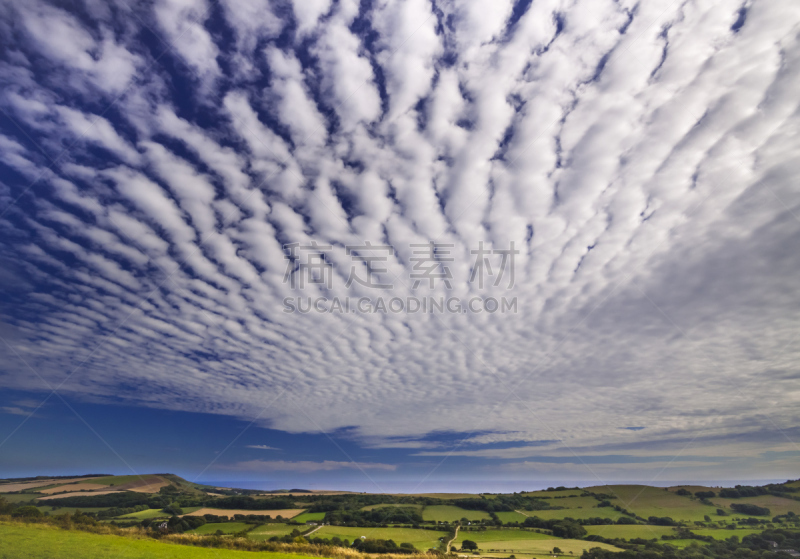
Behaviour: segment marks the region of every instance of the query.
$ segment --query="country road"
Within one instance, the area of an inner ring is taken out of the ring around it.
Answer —
[[[456,540],[457,538],[460,527],[459,525],[456,525],[456,528],[454,536],[447,544],[446,546],[445,553],[448,553],[450,550],[452,542]]]
[[[312,534],[324,526],[320,525],[318,526],[312,530],[304,534],[303,533],[303,537],[306,537]]]

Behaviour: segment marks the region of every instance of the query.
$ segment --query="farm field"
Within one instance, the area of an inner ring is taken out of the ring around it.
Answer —
[[[568,490],[550,491],[541,491],[523,492],[522,495],[526,496],[541,497],[545,498],[564,497],[571,497],[569,496],[578,497],[585,492],[581,489],[566,489]]]
[[[717,540],[724,540],[728,539],[732,536],[737,536],[740,540],[747,535],[756,534],[760,534],[764,529],[747,529],[737,529],[733,530],[723,529],[702,529],[690,530],[695,534],[703,536],[709,536]]]
[[[52,510],[52,505],[38,505],[37,508],[43,513],[47,513],[51,516],[55,516],[69,513],[72,514],[77,510],[86,513],[95,513],[106,509],[108,507],[85,507],[81,508],[75,507],[60,507],[55,510]]]
[[[505,540],[478,542],[479,551],[482,556],[507,557],[511,553],[518,557],[524,554],[536,557],[552,556],[552,549],[557,546],[566,554],[572,553],[576,556],[580,556],[584,550],[597,547],[614,551],[622,551],[618,548],[604,543],[577,540],[553,538],[551,537],[547,539]]]
[[[270,523],[259,526],[248,532],[248,537],[255,540],[266,540],[274,536],[282,536],[291,533],[294,529],[298,529],[298,527],[279,523]]]
[[[364,507],[360,510],[373,510],[383,508],[394,507],[414,509],[420,512],[424,509],[424,505],[414,504],[379,504],[375,505],[369,505]]]
[[[312,513],[306,512],[292,518],[294,521],[303,523],[310,521],[320,521],[324,519],[325,513],[323,512],[316,512]]]
[[[226,534],[231,534],[239,532],[243,530],[248,530],[253,527],[253,525],[241,522],[226,522],[222,523],[208,523],[196,529],[185,532],[191,534],[203,535],[214,534],[218,531],[221,531]]]
[[[37,489],[37,492],[47,495],[64,492],[85,491],[94,491],[107,489],[106,485],[90,482],[83,482],[52,486],[48,488],[41,488]]]
[[[47,501],[51,501],[62,498],[77,496],[85,496],[104,495],[113,493],[117,493],[122,492],[119,490],[107,490],[103,491],[83,492],[79,491],[63,493],[53,495],[49,495],[36,498],[42,502]]]
[[[513,511],[504,511],[500,512],[495,513],[501,521],[505,523],[508,522],[524,522],[528,516],[533,516],[535,512],[524,511],[524,513],[521,513]]]
[[[614,485],[594,487],[588,489],[595,492],[616,495],[617,499],[611,500],[612,504],[618,505],[644,518],[652,516],[665,517],[670,517],[675,520],[692,521],[703,521],[705,514],[715,518],[717,507],[705,505],[696,500],[692,500],[661,488],[637,485]]]
[[[536,516],[543,519],[561,519],[565,518],[582,519],[597,517],[604,518],[608,518],[615,520],[625,515],[609,507],[603,507],[601,508],[596,507],[592,508],[569,508],[557,510],[523,511],[527,516]]]
[[[596,526],[584,526],[589,535],[598,535],[607,538],[620,538],[629,539],[636,538],[651,539],[655,538],[660,540],[662,535],[671,535],[675,533],[671,527],[646,525],[600,525]]]
[[[92,479],[92,483],[94,483],[109,486],[117,486],[136,481],[140,481],[144,478],[151,478],[156,476],[148,475],[143,476],[135,475],[122,475],[120,476],[108,476]]]
[[[441,499],[454,499],[473,498],[477,495],[466,493],[424,493],[420,494],[413,494],[413,496],[422,497],[427,497]],[[403,494],[397,494],[392,496],[403,497],[408,496]]]
[[[338,537],[342,540],[346,539],[351,542],[363,536],[369,539],[391,539],[397,543],[411,543],[419,550],[424,551],[439,544],[439,538],[448,536],[446,532],[440,531],[405,528],[366,528],[335,526],[323,526],[312,535],[312,537],[329,538]]]
[[[268,510],[223,509],[209,508],[205,507],[186,514],[200,516],[207,514],[212,514],[222,516],[233,517],[235,514],[269,516],[272,520],[280,516],[287,519],[293,518],[302,513],[305,509],[290,509]]]
[[[554,539],[552,535],[528,530],[509,529],[507,530],[489,530],[481,531],[459,530],[457,541],[460,547],[460,542],[465,539],[477,542],[498,541],[534,540],[539,539]]]
[[[169,518],[171,515],[162,511],[161,509],[150,509],[141,511],[113,518],[115,519],[134,519],[141,520],[149,518]],[[188,507],[183,509],[184,514],[190,514],[199,510],[202,507]]]
[[[26,502],[36,498],[37,495],[28,493],[0,493],[0,497],[4,498],[7,502],[13,503]]]
[[[770,509],[770,519],[776,515],[783,515],[790,511],[800,515],[800,501],[769,495],[762,495],[754,497],[747,497],[732,499],[717,497],[710,499],[714,504],[726,509],[733,515],[747,517],[748,515],[733,511],[730,504],[751,504]]]
[[[45,479],[34,481],[21,482],[0,484],[0,492],[13,492],[45,487],[65,484],[89,480],[93,480],[98,478],[86,477],[75,477],[77,478],[58,479]]]
[[[426,506],[423,511],[423,520],[446,521],[451,522],[465,518],[469,520],[474,520],[489,519],[490,517],[488,513],[484,511],[473,511],[450,505],[434,505],[430,506]]]
[[[77,557],[84,559],[104,559],[110,557],[117,559],[251,559],[255,556],[252,552],[184,546],[142,539],[136,539],[119,536],[93,534],[77,531],[66,531],[43,525],[23,525],[0,523],[0,540],[4,544],[3,559],[73,559]],[[262,552],[258,556],[265,559],[302,559],[302,555]]]

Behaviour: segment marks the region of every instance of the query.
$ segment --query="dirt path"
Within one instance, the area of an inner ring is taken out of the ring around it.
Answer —
[[[303,537],[306,537],[312,534],[317,531],[324,526],[321,525],[319,526],[318,526],[312,530],[304,534]]]
[[[515,512],[516,512],[523,515],[524,516],[529,517],[529,515],[528,515],[524,512],[523,511],[515,510]]]
[[[460,528],[459,524],[458,526],[457,524],[454,536],[451,540],[447,543],[445,553],[449,553],[450,551],[452,542],[456,540],[458,536],[458,532]]]

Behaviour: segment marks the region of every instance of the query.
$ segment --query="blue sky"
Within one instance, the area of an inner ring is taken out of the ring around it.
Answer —
[[[248,480],[285,485],[413,488],[421,484],[546,484],[576,482],[783,479],[798,476],[798,288],[800,224],[798,114],[800,7],[791,2],[725,1],[710,4],[589,0],[503,1],[157,0],[153,2],[0,2],[0,476],[92,472],[171,471],[195,480]]]

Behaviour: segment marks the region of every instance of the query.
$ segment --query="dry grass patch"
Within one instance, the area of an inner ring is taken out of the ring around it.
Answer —
[[[63,484],[67,484],[97,478],[87,477],[78,477],[80,478],[60,479],[46,479],[34,481],[14,483],[0,484],[0,492],[10,492],[21,491],[38,487],[42,487],[56,483]]]
[[[292,518],[302,513],[305,509],[259,510],[227,509],[206,508],[205,507],[183,516],[201,516],[207,514],[211,514],[219,516],[223,516],[232,517],[236,514],[269,516],[273,519],[279,515],[287,519]]]
[[[55,487],[40,490],[39,492],[48,495],[59,493],[81,491],[90,491],[107,490],[108,486],[87,482],[85,483],[81,483],[62,485]]]
[[[43,501],[48,501],[56,499],[78,496],[87,496],[104,495],[114,493],[119,493],[122,491],[116,490],[107,490],[105,491],[81,492],[72,492],[64,493],[56,495],[52,495],[43,497],[40,497],[36,500]]]

